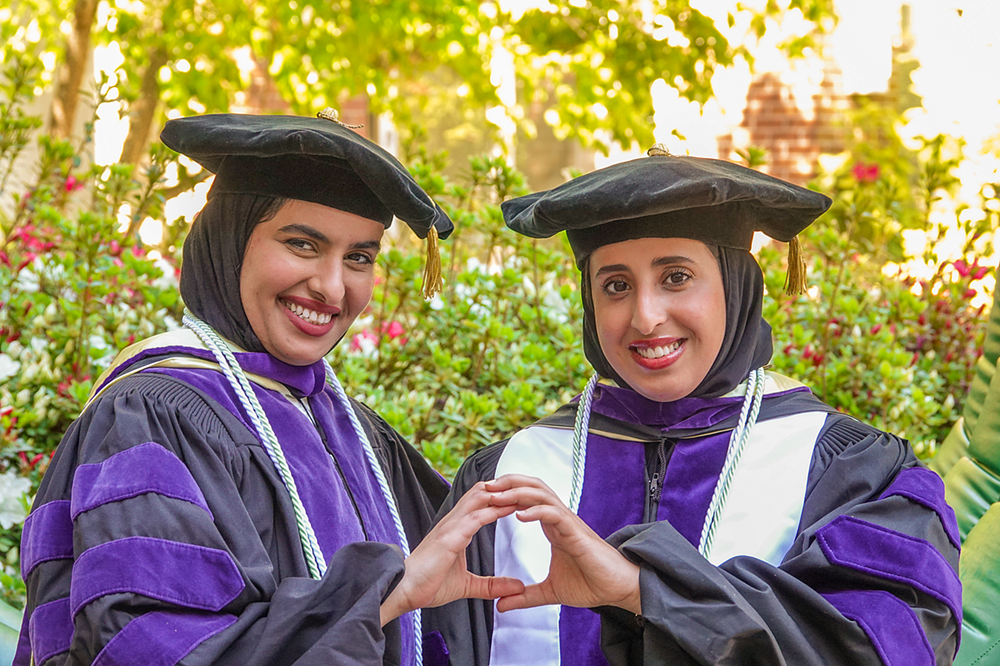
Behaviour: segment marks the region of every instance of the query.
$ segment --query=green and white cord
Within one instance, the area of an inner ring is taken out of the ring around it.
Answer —
[[[766,372],[760,368],[751,372],[748,379],[746,394],[736,428],[732,431],[725,461],[709,506],[698,547],[700,553],[707,558],[710,554],[721,514],[726,502],[738,464],[757,419],[765,391]],[[594,393],[600,377],[596,374],[591,377],[580,398],[574,428],[573,453],[573,469],[569,507],[575,514],[578,510],[582,490],[586,455],[586,434],[588,430]]]
[[[185,311],[183,323],[194,332],[212,352],[250,419],[265,451],[277,470],[290,496],[298,530],[310,576],[318,581],[324,574],[327,567],[325,559],[303,504],[283,451],[260,403],[253,391],[249,381],[232,352],[215,330],[189,312]]]
[[[594,392],[600,379],[599,374],[595,373],[587,383],[579,401],[574,427],[573,454],[573,468],[568,508],[577,514],[582,494],[587,449],[586,444]]]
[[[327,383],[331,386],[341,405],[348,414],[352,426],[361,443],[370,467],[377,481],[392,518],[404,557],[409,557],[410,551],[407,538],[394,496],[366,433],[362,427],[360,421],[334,371],[328,361],[324,359]],[[420,643],[422,636],[422,618],[420,609],[416,609],[412,612],[415,640],[415,657],[417,666],[422,665],[422,647]]]
[[[736,471],[752,429],[756,422],[764,395],[766,372],[760,368],[751,372],[747,382],[746,394],[737,426],[732,432],[726,458],[710,503],[701,534],[698,550],[706,559],[710,556],[719,521]]]
[[[262,407],[251,386],[249,380],[225,342],[211,327],[186,310],[183,323],[197,335],[213,354],[249,417],[266,452],[277,470],[290,496],[301,542],[311,578],[319,579],[324,575],[327,565],[282,449]],[[395,499],[381,466],[353,407],[329,363],[324,359],[327,380],[348,416],[355,433],[362,445],[368,463],[377,481],[392,518],[404,557],[408,557],[411,552]],[[414,653],[416,666],[422,666],[422,620],[420,610],[412,611],[414,631]]]

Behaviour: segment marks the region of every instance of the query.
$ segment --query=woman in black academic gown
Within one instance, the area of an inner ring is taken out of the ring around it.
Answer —
[[[489,508],[485,492],[474,492],[431,531],[432,519],[448,490],[445,481],[372,410],[346,396],[324,358],[367,305],[373,291],[375,261],[384,229],[398,216],[422,237],[449,234],[453,225],[391,155],[332,119],[219,115],[169,121],[162,141],[217,174],[211,192],[185,243],[180,289],[189,311],[184,328],[145,340],[123,351],[95,388],[95,394],[59,446],[24,527],[21,556],[28,597],[16,664],[385,664],[447,664],[447,648],[431,618],[417,610],[460,598],[522,590],[518,581],[478,579],[466,572],[462,552],[477,528],[514,508]]]
[[[828,408],[798,382],[764,370],[772,355],[771,330],[762,317],[763,273],[749,251],[755,229],[790,244],[790,280],[803,277],[794,236],[828,208],[829,198],[724,161],[672,156],[654,148],[649,156],[587,174],[554,189],[503,203],[504,219],[512,229],[532,237],[547,237],[565,229],[581,272],[585,351],[596,372],[580,398],[507,440],[473,454],[457,475],[450,502],[484,479],[496,505],[517,505],[519,512],[483,529],[469,548],[470,567],[479,573],[518,577],[526,591],[494,602],[458,601],[453,633],[475,636],[469,654],[453,655],[457,663],[534,666],[615,664],[950,665],[958,645],[961,610],[958,530],[939,477],[919,464],[905,441]]]

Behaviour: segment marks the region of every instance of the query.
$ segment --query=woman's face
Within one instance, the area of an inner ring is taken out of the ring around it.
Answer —
[[[375,262],[384,228],[381,223],[322,205],[291,199],[269,220],[258,225],[253,231],[246,248],[240,278],[241,301],[251,327],[267,351],[280,360],[293,365],[309,365],[321,359],[345,333],[369,302],[373,291]]]
[[[591,255],[589,265],[597,332],[602,351],[618,375],[644,397],[661,402],[675,401],[690,394],[704,379],[720,351],[726,328],[725,292],[717,260],[706,245],[698,241],[674,238],[643,238],[602,246]]]

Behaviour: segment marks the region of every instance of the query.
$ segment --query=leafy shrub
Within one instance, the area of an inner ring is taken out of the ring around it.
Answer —
[[[128,165],[101,166],[86,164],[86,137],[82,146],[41,136],[37,169],[30,183],[20,183],[18,160],[38,122],[21,111],[33,88],[32,67],[17,59],[5,70],[0,101],[0,480],[0,551],[4,564],[0,579],[6,600],[18,602],[24,587],[17,569],[20,525],[28,506],[24,491],[38,484],[63,433],[78,414],[99,372],[111,362],[117,350],[137,339],[163,330],[180,316],[174,262],[146,252],[134,231],[146,217],[162,218],[164,177],[170,158],[165,150],[156,151],[142,174]]]

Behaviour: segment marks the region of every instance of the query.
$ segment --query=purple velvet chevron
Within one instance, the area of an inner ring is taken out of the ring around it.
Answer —
[[[52,656],[61,652],[67,651],[70,647],[74,633],[74,629],[69,598],[62,598],[36,607],[32,613],[29,622],[29,631],[30,641],[36,664],[40,664]]]
[[[179,662],[201,643],[229,627],[238,619],[232,615],[186,614],[157,611],[142,615],[132,620],[108,642],[93,662],[94,666],[130,666],[134,664],[142,664],[146,666],[173,666]]]
[[[192,503],[212,515],[203,494],[188,469],[176,455],[154,442],[147,442],[115,454],[100,463],[80,465],[75,472],[72,491],[72,510],[71,515],[74,520],[82,513],[105,504],[131,498],[148,493],[153,493]]]
[[[74,564],[71,586],[72,611],[74,615],[86,604],[104,595],[119,593],[133,593],[195,609],[218,611],[240,594],[245,584],[230,554],[226,551],[149,537],[127,537],[95,546],[82,553]]]
[[[450,666],[450,652],[444,639],[441,633],[437,631],[424,633],[422,637],[422,648],[423,662],[424,666]]]
[[[69,500],[58,500],[44,504],[32,511],[24,523],[21,544],[22,577],[26,579],[36,566],[43,562],[58,559],[70,559],[74,556],[73,543],[73,526],[71,517]]]
[[[907,604],[889,592],[878,590],[850,590],[822,594],[843,616],[858,623],[868,636],[885,666],[934,666],[936,662],[933,650],[915,613]]]
[[[962,616],[961,605],[961,586],[958,575],[939,552],[929,542],[850,516],[840,516],[816,532],[816,538],[828,560],[832,563],[885,579],[902,582],[938,599],[950,609],[960,624]]]
[[[960,535],[954,510],[946,503],[944,483],[940,476],[930,469],[919,467],[913,467],[901,470],[890,485],[878,499],[882,499],[892,496],[903,496],[932,510],[938,515],[944,530],[953,546],[960,550],[961,546]]]

